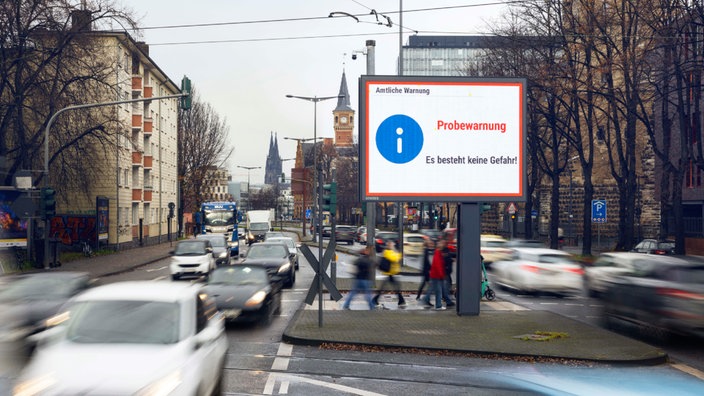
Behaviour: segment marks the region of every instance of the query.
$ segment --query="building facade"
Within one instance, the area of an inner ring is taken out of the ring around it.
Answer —
[[[116,151],[102,163],[94,165],[100,168],[102,176],[90,189],[88,197],[106,197],[109,202],[108,232],[102,243],[119,247],[162,242],[177,234],[176,218],[168,215],[173,211],[177,211],[179,206],[177,182],[177,146],[178,98],[173,98],[157,100],[153,98],[180,94],[180,89],[158,66],[149,56],[148,46],[123,33],[93,31],[94,40],[101,40],[104,51],[103,56],[113,60],[115,67],[114,80],[109,83],[116,88],[104,93],[104,101],[140,100],[130,103],[117,104],[117,111],[124,127],[112,135],[115,139]],[[86,200],[78,194],[68,202],[57,202],[58,213],[90,213],[95,211],[95,200]]]

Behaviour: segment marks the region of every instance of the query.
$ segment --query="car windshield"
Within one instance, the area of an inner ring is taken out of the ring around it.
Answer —
[[[138,301],[94,301],[80,302],[70,308],[70,318],[66,334],[67,339],[76,343],[138,344],[171,344],[179,341],[179,304],[170,302]]]
[[[273,241],[278,242],[286,244],[289,249],[293,249],[296,248],[295,242],[290,238],[273,238],[269,240]]]
[[[196,255],[202,255],[206,253],[205,246],[206,246],[204,242],[198,242],[195,241],[191,242],[180,242],[176,247],[174,254],[179,256]]]
[[[424,243],[424,238],[419,236],[410,236],[406,238],[407,242],[412,243]]]
[[[56,298],[69,296],[74,288],[74,284],[77,280],[71,280],[61,277],[35,276],[27,276],[3,285],[3,289],[0,292],[0,301],[5,302],[20,300],[39,300]]]
[[[277,244],[276,245],[258,244],[253,244],[249,249],[247,256],[249,258],[280,258],[288,256],[288,248],[285,246]]]
[[[481,245],[487,247],[505,247],[506,245],[506,241],[490,240],[483,240],[485,241],[481,241]]]
[[[268,223],[250,223],[250,229],[253,231],[265,231],[269,229],[269,227]]]
[[[247,266],[245,265],[238,265],[219,269],[213,272],[210,276],[208,283],[211,284],[247,285],[252,284],[258,284],[265,285],[269,283],[269,279],[265,268]]]

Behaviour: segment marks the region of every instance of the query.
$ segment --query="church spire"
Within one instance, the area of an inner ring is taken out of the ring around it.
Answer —
[[[350,98],[346,80],[346,75],[344,69],[343,70],[338,97],[337,105],[334,111],[352,111],[350,104]]]

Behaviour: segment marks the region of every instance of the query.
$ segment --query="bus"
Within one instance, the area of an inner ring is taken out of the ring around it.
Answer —
[[[238,223],[240,215],[238,211],[236,202],[206,202],[201,204],[201,216],[202,220],[200,232],[203,233],[222,234],[226,235],[230,249],[230,255],[235,257],[239,255]]]

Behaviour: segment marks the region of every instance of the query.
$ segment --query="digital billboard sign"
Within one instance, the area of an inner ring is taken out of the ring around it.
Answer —
[[[360,81],[360,145],[360,194],[363,201],[451,201],[464,202],[525,200],[525,131],[526,83],[524,79],[490,79],[459,77],[379,76],[361,76]]]

